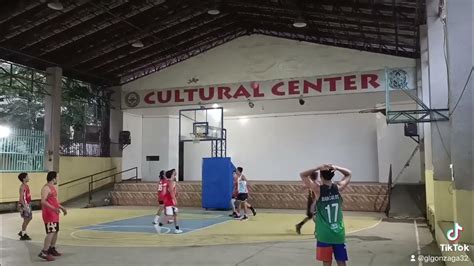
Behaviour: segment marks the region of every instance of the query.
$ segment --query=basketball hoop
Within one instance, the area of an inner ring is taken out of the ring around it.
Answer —
[[[203,137],[204,139],[204,134],[202,133],[196,133],[192,134],[193,136],[193,143],[200,143],[200,141]]]

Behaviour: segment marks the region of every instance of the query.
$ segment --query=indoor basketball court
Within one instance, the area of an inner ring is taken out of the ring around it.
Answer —
[[[0,200],[0,266],[61,265],[170,265],[387,265],[473,265],[474,257],[472,143],[473,6],[472,0],[343,0],[339,1],[261,0],[99,0],[56,0],[20,1],[0,0],[0,178],[2,186]]]

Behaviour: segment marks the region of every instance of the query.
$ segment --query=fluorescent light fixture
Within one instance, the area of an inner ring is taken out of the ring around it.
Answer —
[[[143,41],[142,43],[139,39],[138,41],[137,41],[133,43],[132,42],[132,47],[136,48],[140,48],[144,47]]]
[[[307,24],[300,15],[294,22],[293,25],[296,28],[303,28],[307,26]]]
[[[61,2],[58,0],[54,0],[56,1],[52,1],[48,2],[47,6],[51,9],[56,10],[56,11],[63,10],[63,6]]]
[[[218,15],[220,14],[220,10],[219,10],[216,8],[213,8],[209,9],[207,13],[210,15],[215,15],[213,16]]]

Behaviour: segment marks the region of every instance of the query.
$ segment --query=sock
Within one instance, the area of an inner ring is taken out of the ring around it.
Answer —
[[[26,234],[26,231],[21,231],[21,234],[24,235]]]
[[[156,223],[158,223],[160,216],[156,215],[154,221]]]
[[[179,230],[179,226],[175,226],[176,230]]]

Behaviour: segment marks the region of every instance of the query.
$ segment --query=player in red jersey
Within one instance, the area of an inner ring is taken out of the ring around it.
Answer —
[[[158,209],[153,224],[158,224],[160,219],[160,216],[164,208],[164,204],[163,199],[166,193],[168,185],[168,182],[165,177],[165,172],[163,169],[159,174],[158,190],[157,194],[158,202]]]
[[[167,193],[165,194],[163,199],[165,208],[165,215],[168,216],[173,216],[173,217],[175,228],[174,234],[179,234],[183,232],[179,227],[178,222],[178,213],[179,211],[177,207],[177,201],[176,178],[176,171],[177,170],[173,169],[166,172],[166,177],[168,181]],[[160,221],[159,226],[163,225]]]
[[[52,171],[47,173],[47,184],[44,185],[41,191],[41,195],[42,215],[45,226],[46,232],[46,236],[44,241],[44,245],[43,249],[38,256],[48,261],[53,261],[55,260],[53,256],[61,256],[61,254],[56,250],[55,246],[57,239],[59,228],[59,215],[62,210],[64,215],[67,215],[67,210],[62,206],[60,204],[58,200],[58,195],[55,186],[57,183],[57,172]]]
[[[29,187],[27,184],[29,182],[29,178],[27,173],[19,173],[18,178],[22,183],[19,189],[19,199],[18,208],[20,212],[21,217],[23,218],[23,222],[21,230],[18,234],[20,236],[20,240],[31,240],[31,238],[26,234],[26,230],[29,223],[32,219],[31,200],[31,195]]]

